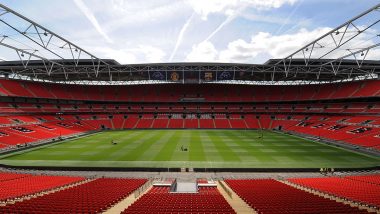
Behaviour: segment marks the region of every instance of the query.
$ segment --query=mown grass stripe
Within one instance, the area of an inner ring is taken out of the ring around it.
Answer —
[[[45,146],[9,155],[1,156],[0,163],[4,164],[46,166],[86,166],[90,167],[97,166],[122,167],[181,167],[186,166],[206,168],[211,167],[265,168],[322,167],[342,168],[351,167],[368,167],[380,165],[380,158],[361,154],[284,134],[265,131],[245,130],[128,130],[124,131],[107,131],[90,136],[72,140],[53,145]],[[179,150],[182,144],[190,150],[184,153]],[[119,144],[111,145],[111,139]],[[265,135],[263,139],[258,138],[261,134]]]

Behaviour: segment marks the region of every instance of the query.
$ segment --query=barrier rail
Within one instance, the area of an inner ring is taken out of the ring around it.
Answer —
[[[137,198],[151,186],[152,186],[153,180],[151,179],[149,179],[146,183],[137,189],[134,193],[134,197]]]
[[[219,185],[220,185],[230,198],[232,198],[232,191],[228,188],[226,187],[224,183],[222,183],[219,179],[218,181]]]

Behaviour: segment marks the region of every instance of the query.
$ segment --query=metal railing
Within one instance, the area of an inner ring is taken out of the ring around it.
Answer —
[[[153,180],[151,179],[149,179],[146,183],[137,189],[134,193],[134,197],[136,198],[140,197],[142,193],[144,193],[151,185],[152,187]]]
[[[232,191],[227,187],[226,186],[223,182],[220,181],[222,180],[218,180],[219,185],[220,185],[230,198],[232,198]]]

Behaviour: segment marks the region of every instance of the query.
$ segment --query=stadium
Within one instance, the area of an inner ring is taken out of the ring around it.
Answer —
[[[267,59],[264,63],[174,61],[147,63],[120,63],[117,59],[99,57],[57,33],[65,31],[48,22],[55,32],[8,6],[0,4],[0,129],[0,213],[158,213],[163,214],[188,213],[380,213],[380,38],[380,5],[367,5],[365,10],[315,38],[306,38],[308,42],[298,46],[286,56]],[[83,2],[78,0],[78,6],[83,9]]]

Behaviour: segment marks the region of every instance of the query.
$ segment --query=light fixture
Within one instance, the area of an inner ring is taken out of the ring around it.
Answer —
[[[45,30],[44,34],[46,37],[48,35],[46,31]]]
[[[361,56],[364,56],[364,52],[363,53],[362,51]]]
[[[21,53],[21,57],[24,57],[24,55],[25,54]]]
[[[339,35],[340,32],[338,31],[336,31],[335,35]]]

